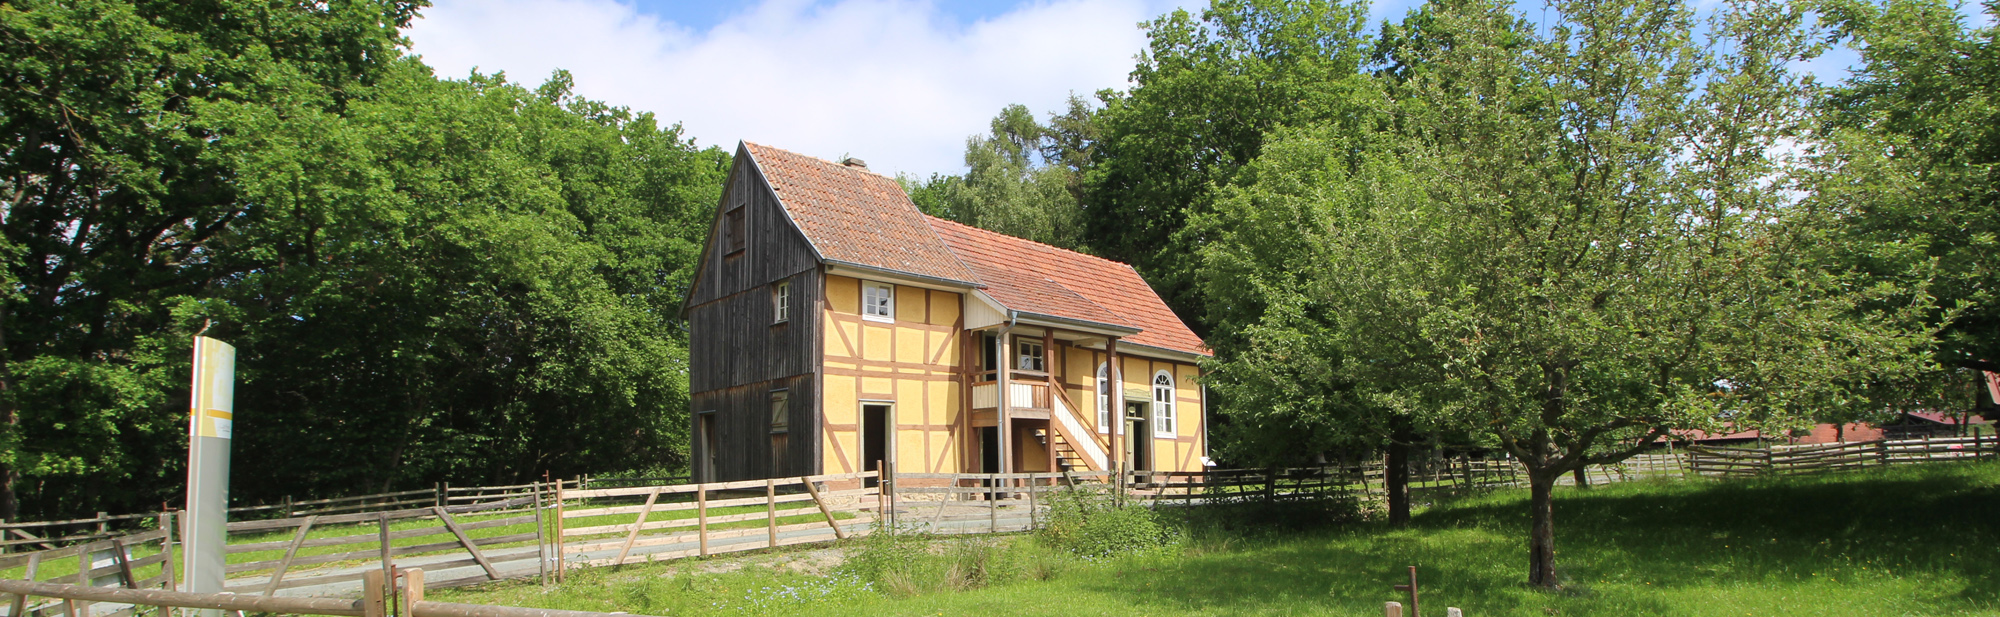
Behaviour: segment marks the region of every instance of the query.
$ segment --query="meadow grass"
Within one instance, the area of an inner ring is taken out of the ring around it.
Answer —
[[[934,578],[963,577],[969,553],[990,565],[980,584],[912,584],[893,589],[850,573],[801,572],[761,564],[721,573],[699,561],[578,572],[564,585],[547,591],[532,583],[507,583],[433,594],[446,601],[666,615],[770,614],[775,615],[1379,615],[1409,565],[1419,566],[1427,614],[1441,615],[1445,606],[1462,607],[1468,616],[1629,615],[1758,616],[2000,615],[2000,464],[1963,463],[1907,466],[1841,474],[1724,481],[1663,481],[1558,489],[1556,508],[1558,566],[1566,588],[1550,593],[1525,586],[1526,490],[1507,490],[1438,500],[1401,529],[1371,522],[1300,529],[1235,525],[1219,531],[1215,516],[1198,516],[1180,541],[1161,550],[1091,561],[1055,557],[1033,537],[945,540],[929,553]],[[964,542],[998,542],[993,549],[967,550]],[[871,550],[863,540],[847,551]]]

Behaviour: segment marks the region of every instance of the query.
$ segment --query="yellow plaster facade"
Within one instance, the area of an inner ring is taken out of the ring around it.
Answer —
[[[889,450],[900,473],[959,473],[964,422],[963,398],[959,381],[962,299],[959,293],[896,285],[893,293],[894,321],[886,323],[864,319],[860,310],[863,280],[830,274],[826,279],[825,302],[819,313],[824,323],[822,408],[822,473],[846,473],[865,469],[860,424],[863,404],[890,404],[895,425]]]

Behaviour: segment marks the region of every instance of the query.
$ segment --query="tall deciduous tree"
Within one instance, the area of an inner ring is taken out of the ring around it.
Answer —
[[[0,5],[0,249],[4,249],[4,294],[0,301],[0,470],[0,517],[16,517],[18,481],[25,475],[71,487],[83,501],[114,497],[137,484],[155,484],[175,468],[177,432],[184,409],[165,396],[186,380],[168,369],[185,364],[164,340],[186,337],[187,330],[169,334],[176,309],[237,272],[217,256],[222,235],[253,214],[242,199],[231,159],[249,127],[340,112],[352,91],[367,87],[399,52],[397,30],[412,18],[421,1],[367,0],[290,4],[227,0],[197,2],[27,1]]]
[[[1088,167],[1096,143],[1095,112],[1081,97],[1071,96],[1063,114],[1053,114],[1045,126],[1022,104],[1009,105],[991,120],[989,133],[968,137],[964,160],[968,170],[963,176],[938,175],[924,181],[901,180],[919,207],[928,213],[977,227],[1064,248],[1083,249],[1085,244],[1082,204],[1082,170]]]
[[[1194,273],[1205,236],[1183,232],[1191,214],[1208,208],[1218,188],[1234,184],[1242,167],[1259,156],[1266,134],[1283,126],[1300,126],[1324,121],[1348,108],[1348,98],[1367,90],[1359,69],[1369,59],[1366,4],[1315,0],[1215,0],[1198,18],[1181,9],[1147,23],[1149,45],[1131,75],[1133,86],[1127,93],[1100,92],[1106,106],[1097,116],[1101,137],[1085,179],[1086,238],[1097,254],[1132,264],[1184,320],[1205,337],[1212,330]]]
[[[84,1],[0,3],[0,226],[5,298],[0,298],[0,398],[8,420],[0,437],[0,515],[66,518],[81,511],[146,509],[175,496],[184,452],[189,335],[203,329],[239,346],[237,453],[239,499],[327,495],[448,481],[512,480],[538,474],[675,466],[685,460],[685,341],[677,311],[729,162],[726,152],[701,148],[650,116],[573,97],[565,73],[536,90],[491,75],[441,81],[404,52],[397,33],[423,2],[126,2]]]
[[[1824,408],[1867,397],[1870,386],[1925,371],[1931,332],[1919,323],[1929,304],[1921,292],[1834,268],[1841,213],[1818,197],[1802,164],[1788,156],[1804,134],[1809,84],[1787,70],[1788,63],[1815,54],[1817,38],[1794,7],[1767,3],[1728,3],[1705,25],[1712,41],[1697,41],[1696,15],[1682,3],[1658,0],[1553,3],[1549,23],[1525,29],[1506,3],[1438,3],[1429,28],[1453,34],[1449,44],[1404,46],[1399,63],[1414,67],[1389,89],[1394,130],[1360,131],[1339,127],[1281,132],[1247,173],[1256,183],[1220,202],[1217,220],[1254,219],[1260,211],[1294,212],[1308,257],[1294,261],[1302,293],[1320,314],[1339,380],[1364,385],[1367,400],[1415,419],[1480,430],[1523,465],[1531,485],[1528,580],[1537,586],[1557,587],[1551,490],[1561,473],[1631,457],[1674,428],[1715,428],[1726,422],[1790,428]],[[1257,238],[1223,224],[1210,255],[1245,255]]]
[[[1959,309],[1947,325],[1942,308],[1932,318],[1945,327],[1939,350],[1940,364],[2000,372],[2000,246],[2000,26],[1970,27],[1956,4],[1929,0],[1896,0],[1884,3],[1830,2],[1823,6],[1845,27],[1861,57],[1853,76],[1826,97],[1827,199],[1845,209],[1853,222],[1850,260],[1880,277],[1906,280],[1914,265],[1936,261],[1935,282],[1931,287],[1941,306]],[[1983,4],[1988,15],[2000,19],[2000,4]],[[1966,378],[1952,389],[1966,393]]]
[[[534,90],[492,75],[442,82],[414,60],[404,60],[342,118],[298,133],[269,130],[256,158],[244,162],[248,200],[270,211],[243,257],[257,262],[247,275],[219,286],[220,327],[242,343],[238,458],[267,471],[240,484],[252,495],[352,493],[434,482],[515,482],[550,471],[560,474],[683,465],[686,459],[686,338],[676,317],[729,161],[720,149],[701,150],[651,117],[572,96],[567,73]]]

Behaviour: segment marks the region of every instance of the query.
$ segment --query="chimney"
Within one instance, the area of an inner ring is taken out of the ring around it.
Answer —
[[[864,171],[868,171],[868,165],[861,159],[849,157],[842,160],[841,164],[848,167],[857,168]]]

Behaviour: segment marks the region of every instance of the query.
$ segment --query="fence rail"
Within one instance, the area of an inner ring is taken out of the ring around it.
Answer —
[[[298,516],[230,522],[226,590],[243,599],[351,593],[371,576],[413,568],[427,569],[445,587],[523,578],[563,579],[567,570],[738,552],[842,539],[897,527],[950,535],[1027,531],[1043,525],[1057,492],[1091,490],[1153,506],[1350,499],[1379,504],[1387,470],[1377,462],[1290,468],[987,474],[898,473],[890,462],[884,471],[698,484],[663,478],[655,484],[586,479],[496,487],[452,487],[286,504]],[[176,513],[163,513],[0,524],[0,548],[36,549],[0,555],[0,578],[29,585],[72,585],[120,591],[176,590]],[[2000,456],[2000,438],[1974,436],[1759,448],[1698,446],[1585,469],[1584,482],[1607,483],[1666,477],[1723,477],[1824,472],[1917,462],[1990,459]],[[1463,456],[1416,461],[1408,471],[1413,492],[1521,486],[1526,480],[1514,461]],[[82,617],[63,603],[27,604],[27,597],[62,597],[37,592],[17,594],[0,617]],[[401,509],[353,512],[342,509],[365,504],[406,504]],[[135,602],[104,617],[134,617]]]

